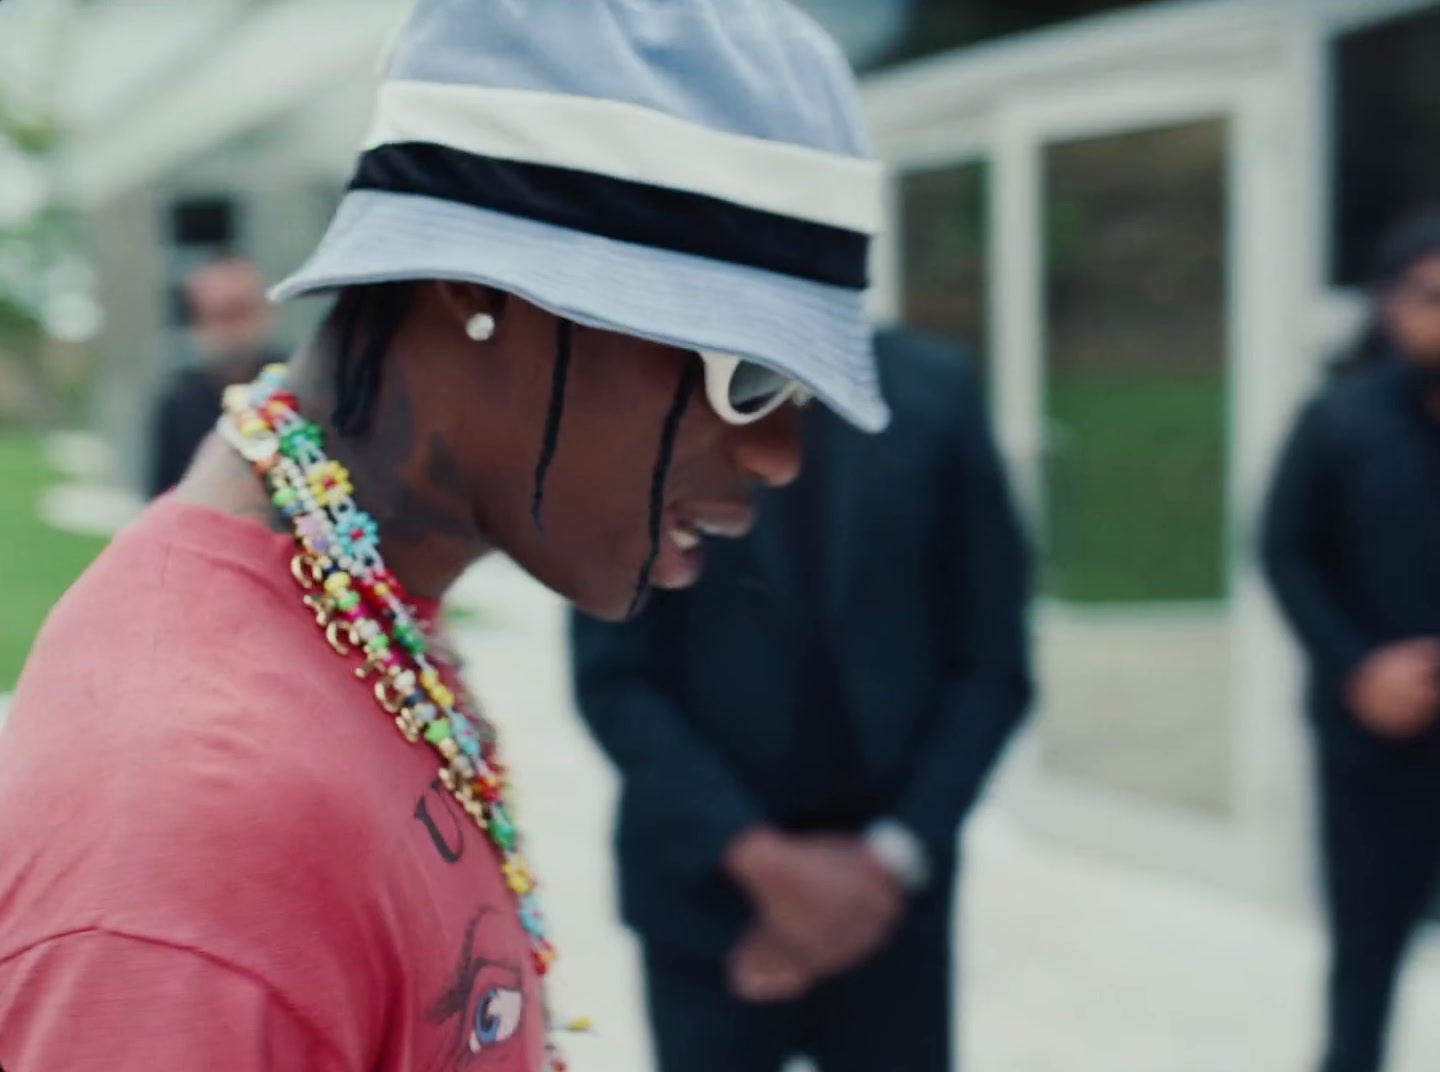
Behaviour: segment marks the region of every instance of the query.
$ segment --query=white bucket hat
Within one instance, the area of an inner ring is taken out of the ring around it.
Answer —
[[[508,291],[575,322],[698,351],[748,358],[800,382],[847,420],[868,431],[882,430],[890,416],[878,389],[869,327],[862,310],[870,240],[883,219],[883,173],[865,149],[852,73],[837,45],[807,17],[780,0],[421,0],[397,43],[355,177],[324,240],[307,264],[273,291],[276,301],[356,284],[423,279],[470,281]]]

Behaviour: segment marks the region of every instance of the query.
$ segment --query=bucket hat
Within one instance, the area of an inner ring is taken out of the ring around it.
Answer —
[[[853,77],[841,49],[811,19],[781,0],[420,0],[395,44],[353,179],[323,240],[307,263],[271,292],[277,302],[359,284],[428,279],[470,281],[504,290],[578,323],[688,349],[744,357],[797,380],[844,418],[870,432],[888,423],[862,303],[870,242],[883,220],[883,176],[864,139]]]

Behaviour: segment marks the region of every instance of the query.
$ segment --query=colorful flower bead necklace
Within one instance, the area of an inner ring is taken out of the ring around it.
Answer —
[[[322,429],[299,414],[298,401],[286,385],[286,366],[272,364],[252,383],[227,390],[219,432],[265,482],[275,509],[291,523],[298,550],[290,569],[330,646],[340,655],[360,654],[364,662],[355,672],[361,680],[375,676],[374,696],[409,743],[425,740],[444,761],[438,778],[495,847],[529,941],[532,961],[539,976],[546,976],[557,954],[547,937],[531,871],[519,852],[519,833],[505,801],[507,779],[494,731],[461,681],[456,692],[446,684],[440,665],[451,665],[380,555],[378,525],[352,499],[354,489],[347,470],[324,453]],[[565,1072],[566,1064],[552,1038],[549,1047],[551,1072]]]

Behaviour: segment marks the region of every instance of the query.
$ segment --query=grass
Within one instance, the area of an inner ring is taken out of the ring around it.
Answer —
[[[1220,373],[1128,370],[1052,373],[1048,406],[1053,446],[1047,472],[1047,546],[1043,573],[1047,594],[1072,602],[1091,604],[1217,600],[1227,595],[1226,482],[1228,412],[1225,377]]]
[[[36,514],[36,504],[43,490],[58,478],[45,461],[42,436],[33,433],[0,430],[0,693],[12,689],[36,633],[54,603],[103,548],[104,540],[57,531],[45,525]]]

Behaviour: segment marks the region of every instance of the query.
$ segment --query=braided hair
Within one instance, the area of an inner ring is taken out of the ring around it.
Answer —
[[[382,360],[391,347],[409,311],[413,296],[413,284],[404,282],[349,287],[340,293],[323,330],[327,343],[335,357],[335,404],[331,417],[332,426],[344,439],[362,436],[369,428],[379,391]]]
[[[650,548],[637,583],[626,617],[634,617],[639,611],[650,586],[652,572],[660,550],[664,490],[672,460],[681,422],[700,375],[700,362],[691,360],[685,364],[677,390],[663,424],[658,457],[652,473],[649,508],[649,532]]]
[[[531,516],[536,529],[543,536],[542,510],[546,477],[558,447],[559,434],[563,415],[568,373],[572,355],[573,323],[562,318],[558,323],[557,351],[540,455],[534,478],[531,508]]]
[[[403,282],[352,286],[341,291],[321,333],[334,356],[335,403],[330,421],[341,438],[356,438],[368,431],[379,395],[382,364],[410,310],[414,295],[414,283]],[[664,492],[682,419],[699,378],[698,363],[687,363],[662,427],[658,454],[650,482],[648,531],[650,547],[636,584],[628,615],[634,617],[643,603],[660,550]],[[574,323],[558,319],[556,350],[549,400],[532,490],[531,518],[543,537],[542,518],[546,480],[558,448],[573,350]]]

